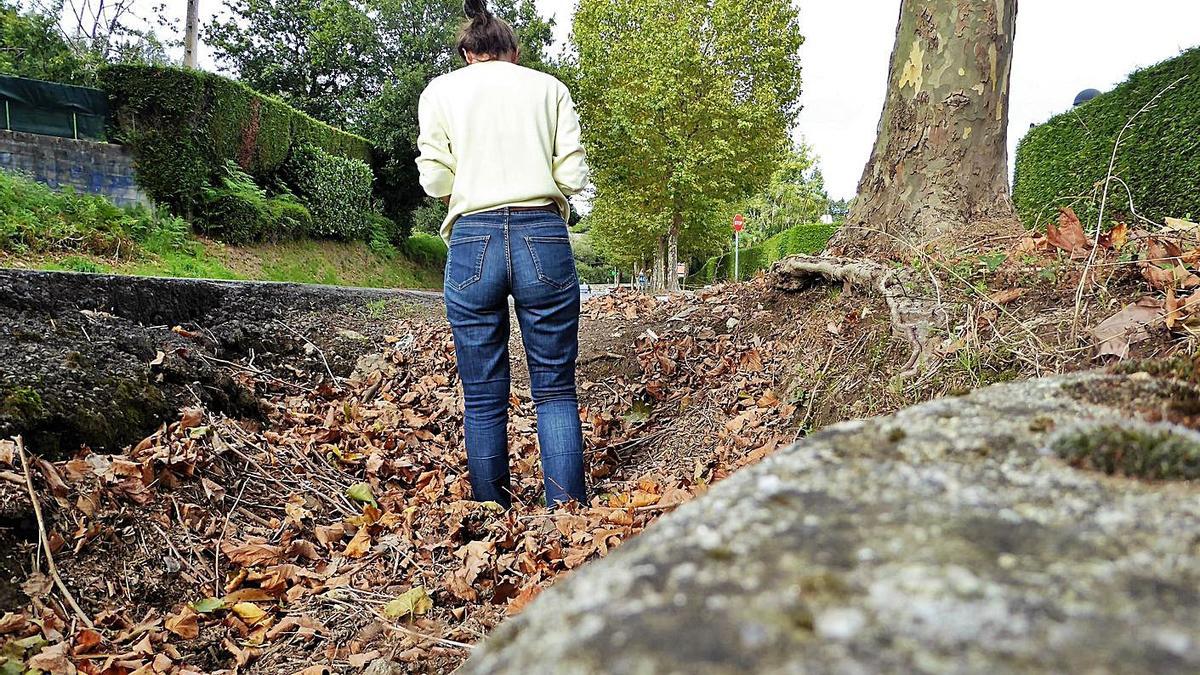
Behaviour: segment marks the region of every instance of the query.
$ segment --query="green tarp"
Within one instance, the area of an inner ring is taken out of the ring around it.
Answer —
[[[71,138],[103,139],[108,110],[106,93],[102,90],[10,76],[0,76],[0,103],[3,107],[3,128],[16,131]]]

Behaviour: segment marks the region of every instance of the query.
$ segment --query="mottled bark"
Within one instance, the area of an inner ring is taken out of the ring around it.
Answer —
[[[833,246],[877,250],[898,249],[896,238],[912,243],[936,241],[979,220],[1011,219],[1013,214],[1008,181],[1007,138],[1010,77],[1018,0],[903,0],[885,102],[875,147],[864,171],[846,228],[834,239]]]
[[[657,291],[664,289],[665,280],[664,273],[667,245],[666,247],[666,235],[658,237],[656,244],[655,255],[652,264],[653,268],[650,280],[652,290]]]
[[[680,287],[676,269],[678,262],[678,242],[683,223],[682,214],[674,213],[672,220],[672,224],[667,236],[667,248],[665,266],[665,288],[669,291],[679,291]]]

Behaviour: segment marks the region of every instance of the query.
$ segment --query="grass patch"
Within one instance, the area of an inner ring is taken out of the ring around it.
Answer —
[[[417,234],[397,246],[355,242],[301,240],[240,246],[224,245],[195,237],[185,221],[141,208],[120,208],[100,196],[74,194],[69,189],[59,192],[23,176],[0,172],[0,265],[60,271],[194,278],[259,280],[388,288],[441,288],[446,247],[439,237]]]

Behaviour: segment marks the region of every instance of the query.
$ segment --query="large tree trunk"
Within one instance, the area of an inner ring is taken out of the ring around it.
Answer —
[[[896,43],[891,62],[887,94],[873,153],[864,171],[847,224],[831,244],[836,247],[872,251],[898,251],[907,247],[898,240],[916,244],[937,242],[977,221],[1012,220],[1013,214],[1008,180],[1007,139],[1010,77],[1018,0],[902,0]]]
[[[672,216],[672,224],[667,236],[667,247],[665,263],[665,288],[669,291],[676,292],[680,290],[679,281],[676,268],[678,263],[678,243],[683,221],[682,214],[677,213]]]
[[[657,238],[655,253],[652,263],[653,266],[651,278],[651,289],[656,292],[662,290],[665,286],[665,277],[664,272],[666,261],[666,235],[662,235]]]

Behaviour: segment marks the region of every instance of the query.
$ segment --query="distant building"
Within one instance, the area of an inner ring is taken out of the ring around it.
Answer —
[[[1079,106],[1101,95],[1102,92],[1096,89],[1089,88],[1082,91],[1075,97],[1073,106]]]

